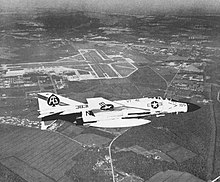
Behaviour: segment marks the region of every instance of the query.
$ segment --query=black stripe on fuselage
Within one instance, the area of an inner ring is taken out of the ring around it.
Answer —
[[[128,115],[137,115],[150,114],[152,112],[144,112],[140,113],[128,113]]]
[[[122,119],[135,119],[146,118],[148,116],[144,115],[146,116],[138,116],[126,117],[122,117]]]

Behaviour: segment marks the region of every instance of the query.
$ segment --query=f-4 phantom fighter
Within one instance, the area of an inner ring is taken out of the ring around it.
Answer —
[[[39,117],[43,121],[60,119],[66,121],[70,121],[79,125],[86,125],[95,127],[108,128],[115,128],[130,127],[142,125],[152,122],[149,120],[147,120],[147,116],[154,115],[158,117],[161,116],[165,116],[166,113],[174,113],[191,112],[199,109],[200,107],[194,104],[172,100],[166,98],[164,99],[160,97],[146,98],[123,100],[112,101],[105,99],[101,97],[93,98],[87,98],[87,104],[72,100],[56,94],[47,92],[38,94],[39,112],[40,113]]]

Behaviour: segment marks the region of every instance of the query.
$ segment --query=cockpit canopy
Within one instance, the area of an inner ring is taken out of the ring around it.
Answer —
[[[164,99],[160,96],[156,96],[158,97],[155,97],[155,99],[163,100]]]

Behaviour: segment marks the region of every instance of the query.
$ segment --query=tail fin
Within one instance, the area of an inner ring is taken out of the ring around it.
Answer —
[[[42,93],[38,93],[38,101],[39,107],[40,117],[45,117],[45,116],[53,114],[64,110],[65,107],[69,107],[77,105],[82,105],[82,103],[64,97],[53,93],[48,92],[44,92]]]
[[[87,100],[89,108],[89,109],[94,110],[94,109],[107,110],[114,110],[115,107],[119,107],[122,106],[122,105],[112,101],[105,99],[101,97],[97,97],[99,98],[88,98]]]
[[[64,97],[53,93],[48,92],[44,92],[42,93],[38,93],[38,100],[39,106],[39,110],[45,110],[57,107],[67,106],[76,105],[81,105],[82,103],[75,101],[71,99],[67,98]]]

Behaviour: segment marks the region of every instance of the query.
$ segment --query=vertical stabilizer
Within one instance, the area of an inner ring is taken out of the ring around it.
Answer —
[[[61,111],[64,107],[64,106],[68,107],[69,106],[82,105],[83,103],[78,102],[74,100],[52,93],[48,92],[44,92],[42,93],[38,93],[38,98],[39,110],[40,112],[44,112],[50,110],[57,110],[61,109]]]

